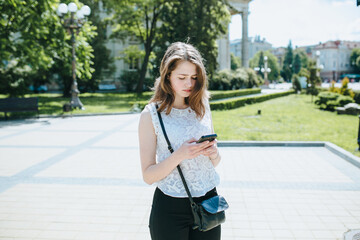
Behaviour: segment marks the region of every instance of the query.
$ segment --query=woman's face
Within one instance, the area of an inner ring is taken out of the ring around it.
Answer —
[[[171,72],[170,79],[171,86],[174,92],[176,98],[182,97],[181,98],[189,97],[197,80],[197,76],[196,65],[188,61],[182,61],[178,63],[177,62],[177,67]]]

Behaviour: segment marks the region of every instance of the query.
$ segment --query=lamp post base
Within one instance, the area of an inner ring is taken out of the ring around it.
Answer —
[[[75,108],[79,108],[81,110],[85,110],[84,106],[83,105],[78,96],[79,92],[78,90],[73,90],[71,94],[72,95],[70,103],[72,108],[74,109]]]

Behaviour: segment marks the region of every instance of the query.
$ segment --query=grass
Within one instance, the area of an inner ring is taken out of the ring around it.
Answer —
[[[311,97],[306,95],[299,95],[294,94],[287,96],[274,99],[264,102],[250,105],[232,110],[222,111],[212,111],[215,128],[220,140],[267,141],[329,141],[360,157],[360,153],[356,151],[357,147],[357,136],[359,121],[358,116],[342,115],[338,115],[334,112],[330,112],[319,110],[315,104],[310,102]],[[129,102],[140,101],[149,99],[152,93],[148,92],[139,97],[135,94],[131,93],[84,93],[79,96],[86,109],[84,110],[74,110],[72,114],[127,112],[131,109]],[[39,97],[40,114],[53,115],[58,115],[62,114],[62,104],[69,102],[69,98],[64,98],[59,94],[31,94],[24,97]],[[24,117],[34,115],[33,113],[12,113],[11,118]],[[259,108],[261,111],[261,115],[257,115]],[[0,118],[3,119],[3,113],[0,113]],[[0,95],[1,98],[6,96]]]
[[[71,114],[73,114],[105,113],[124,112],[130,111],[132,106],[128,103],[132,101],[142,100],[146,100],[150,99],[152,92],[146,92],[139,97],[133,93],[84,93],[79,96],[81,101],[86,109],[84,110],[74,109]],[[39,110],[40,114],[51,115],[58,115],[63,114],[62,106],[70,101],[70,98],[65,98],[60,94],[55,94],[48,93],[44,94],[33,94],[25,95],[25,97],[39,97]],[[26,113],[22,112],[20,113],[8,113],[12,118],[25,117],[35,115],[34,113]],[[0,112],[0,117],[4,117],[4,114]],[[3,94],[0,98],[5,97]]]
[[[355,150],[358,148],[357,141],[359,122],[358,116],[344,115],[337,115],[336,112],[330,112],[319,110],[315,104],[310,102],[312,97],[305,95],[301,95],[293,94],[291,95],[271,100],[261,103],[249,105],[236,109],[224,111],[212,111],[215,130],[219,136],[219,140],[263,141],[329,141],[345,149],[355,155],[360,157],[360,153]],[[261,110],[261,115],[257,115],[257,110]]]

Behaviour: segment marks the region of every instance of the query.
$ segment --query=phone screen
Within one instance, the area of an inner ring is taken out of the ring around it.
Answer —
[[[198,143],[205,142],[203,141],[208,141],[210,142],[216,139],[217,135],[218,134],[212,134],[208,135],[205,135],[200,138],[197,142]]]

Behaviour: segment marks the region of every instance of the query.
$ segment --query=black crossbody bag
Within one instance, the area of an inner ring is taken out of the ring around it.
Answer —
[[[178,170],[186,191],[190,201],[192,213],[194,218],[194,222],[193,229],[197,229],[204,232],[214,228],[221,224],[225,222],[225,211],[229,206],[224,197],[219,195],[215,196],[203,201],[199,204],[195,203],[191,195],[184,177],[181,169],[179,165],[177,167]],[[164,125],[162,119],[161,114],[157,111],[158,116],[163,133],[167,142],[169,151],[173,153],[174,151],[167,136]],[[158,107],[156,104],[156,110]]]

